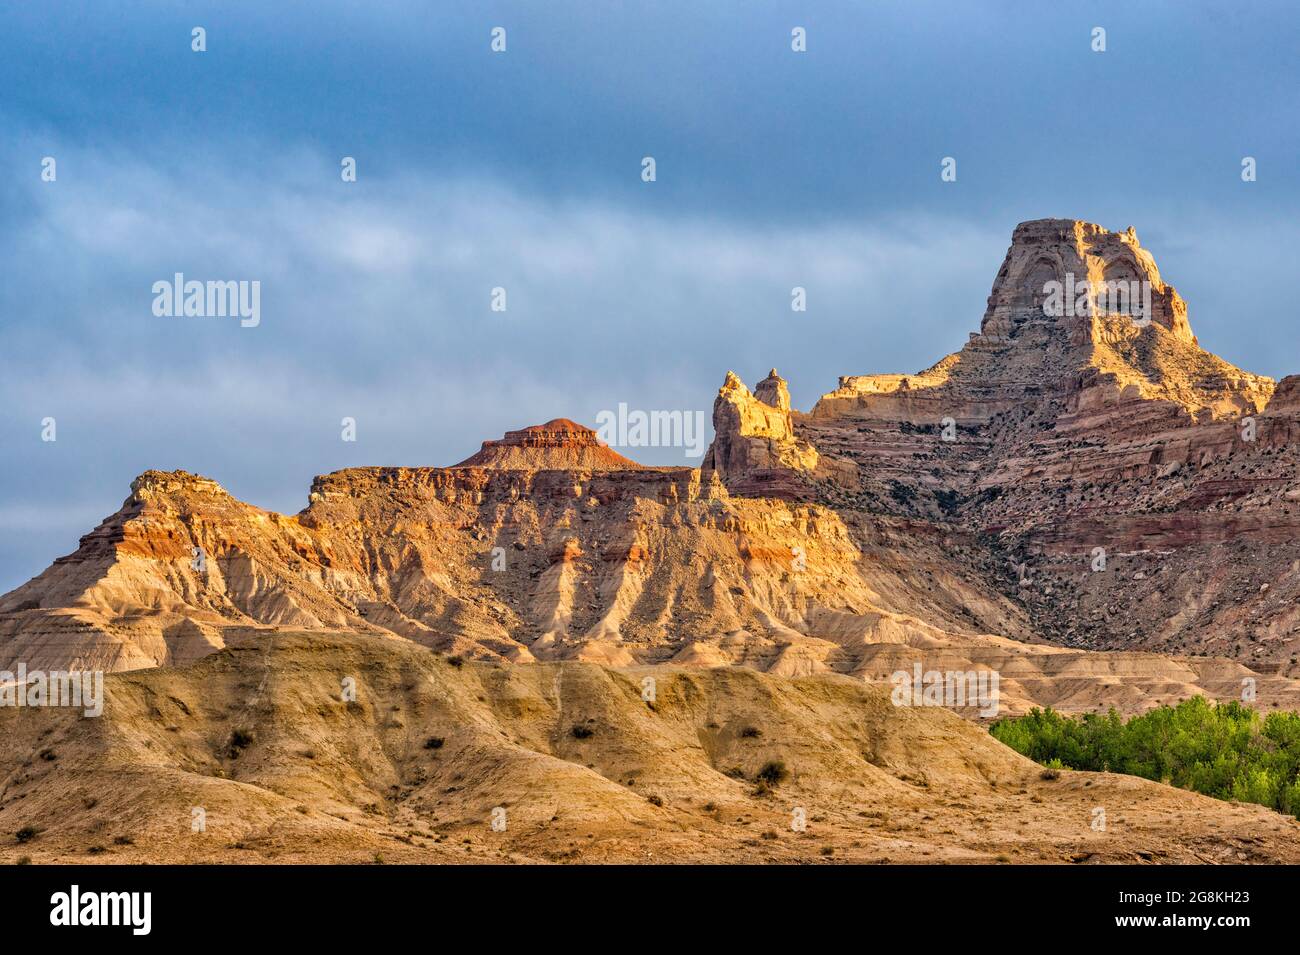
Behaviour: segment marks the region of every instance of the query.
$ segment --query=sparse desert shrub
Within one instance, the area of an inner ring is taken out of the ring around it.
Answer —
[[[17,865],[28,865],[32,864],[31,856],[21,856],[16,862]]]
[[[769,761],[759,770],[756,776],[756,782],[763,784],[770,788],[774,788],[786,780],[789,774],[783,761]]]
[[[571,729],[571,735],[577,739],[586,739],[594,736],[594,730],[589,727],[581,725],[574,725]]]
[[[134,845],[134,840],[129,836],[121,835],[114,838],[113,843],[120,846],[129,845]]]
[[[459,668],[463,666],[464,662],[463,658],[458,655],[447,657],[447,663],[454,668]]]
[[[663,801],[661,797],[655,794],[650,794],[646,796],[648,802],[657,807],[663,807]]]
[[[228,756],[233,759],[238,757],[242,751],[250,745],[254,740],[254,734],[251,730],[242,728],[237,728],[232,731],[228,744]]]
[[[425,749],[434,750],[441,749],[443,746],[445,741],[443,737],[430,737],[425,741],[424,746]]]
[[[38,829],[30,825],[20,828],[15,834],[17,843],[26,843],[34,839],[39,833]]]
[[[762,736],[762,731],[756,727],[750,726],[746,726],[741,730],[740,735],[741,738],[758,738]]]

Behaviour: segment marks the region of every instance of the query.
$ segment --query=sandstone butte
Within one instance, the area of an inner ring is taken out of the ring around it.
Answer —
[[[978,331],[957,351],[917,374],[846,376],[807,413],[792,409],[786,382],[773,370],[752,390],[729,372],[713,406],[714,441],[700,468],[643,467],[600,443],[592,430],[563,418],[508,434],[454,467],[355,467],[315,478],[305,510],[289,517],[237,501],[214,481],[181,471],[140,474],[123,505],[42,574],[0,599],[0,667],[125,670],[186,665],[223,648],[290,632],[369,635],[479,660],[518,663],[583,661],[611,667],[739,665],[785,678],[834,673],[877,684],[899,669],[997,669],[1004,713],[1046,703],[1070,712],[1115,706],[1130,713],[1196,693],[1240,699],[1244,680],[1255,680],[1260,707],[1300,706],[1298,580],[1300,377],[1273,380],[1240,370],[1199,347],[1182,300],[1135,235],[1073,220],[1036,220],[1017,226]],[[1120,314],[1048,315],[1043,286],[1071,278],[1150,283],[1150,322]]]

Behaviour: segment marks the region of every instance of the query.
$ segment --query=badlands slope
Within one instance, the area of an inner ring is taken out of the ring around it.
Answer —
[[[288,630],[270,634],[250,629],[226,649],[189,665],[109,675],[104,716],[86,720],[65,710],[0,710],[0,832],[0,861],[69,862],[742,862],[1163,863],[1300,861],[1300,822],[1256,806],[1233,805],[1131,777],[1063,771],[1055,780],[971,723],[942,708],[897,708],[883,689],[835,674],[783,679],[744,668],[638,667],[620,671],[578,661],[527,666],[458,661],[401,639]],[[764,793],[754,779],[771,762],[783,763],[787,775]],[[355,702],[341,699],[344,678],[355,680]],[[21,844],[10,835],[28,826],[41,831]],[[655,680],[654,702],[643,700],[646,677]]]
[[[574,659],[614,666],[667,663],[698,667],[738,664],[781,675],[837,672],[876,682],[920,662],[925,669],[998,669],[1003,713],[1049,704],[1064,710],[1141,709],[1197,692],[1239,698],[1243,679],[1254,679],[1263,706],[1296,706],[1298,684],[1287,676],[1258,674],[1231,660],[1121,652],[1101,654],[1055,647],[1034,639],[1024,611],[952,554],[979,553],[978,541],[961,532],[775,499],[740,498],[688,469],[501,470],[467,467],[446,469],[357,469],[317,479],[308,510],[288,518],[235,501],[215,483],[189,475],[151,472],[136,481],[131,498],[69,557],[2,601],[0,666],[121,670],[184,664],[224,646],[231,633],[301,628],[384,635],[467,656],[517,663]]]

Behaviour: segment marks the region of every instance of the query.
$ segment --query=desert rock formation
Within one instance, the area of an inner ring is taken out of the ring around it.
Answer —
[[[863,477],[863,492],[846,502],[833,489],[824,499],[966,529],[981,536],[986,554],[1015,572],[989,578],[1028,612],[1034,633],[1069,647],[1224,653],[1263,669],[1293,672],[1300,629],[1297,529],[1300,470],[1295,440],[1300,426],[1296,379],[1279,384],[1236,368],[1201,348],[1191,331],[1184,302],[1161,277],[1132,230],[1119,234],[1069,219],[1020,224],[991,294],[981,329],[961,350],[915,376],[846,377],[807,416],[795,415],[796,434],[819,449],[855,460]],[[1152,304],[1149,323],[1105,312],[1057,317],[1044,312],[1044,285],[1067,278],[1073,281],[1118,279],[1148,283]],[[1093,571],[1099,547],[1107,553],[1106,571]],[[945,442],[941,422],[951,422]]]
[[[560,417],[544,424],[509,432],[499,441],[485,441],[480,451],[454,467],[463,468],[492,468],[512,470],[602,470],[639,469],[641,465],[619,454],[600,442],[594,430]]]
[[[792,409],[787,385],[774,369],[752,392],[729,372],[714,405],[715,439],[700,469],[643,467],[601,444],[592,430],[564,418],[510,433],[456,466],[352,468],[316,478],[302,513],[282,516],[235,500],[214,481],[182,472],[141,474],[122,507],[37,578],[0,599],[0,666],[130,669],[186,664],[224,647],[233,633],[305,630],[367,634],[477,658],[521,663],[575,660],[614,666],[737,664],[789,677],[830,671],[876,682],[911,666],[1000,671],[1005,712],[1045,703],[1067,710],[1145,708],[1198,692],[1239,699],[1245,681],[1256,681],[1261,706],[1297,705],[1300,489],[1300,377],[1278,383],[1237,369],[1199,347],[1182,301],[1132,231],[1117,233],[1071,219],[1018,225],[980,326],[963,348],[917,375],[847,376],[807,414]],[[1140,318],[1107,307],[1056,315],[1043,291],[1051,282],[1135,283],[1149,291],[1150,310]]]

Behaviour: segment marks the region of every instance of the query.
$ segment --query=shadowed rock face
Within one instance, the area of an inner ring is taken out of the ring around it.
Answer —
[[[1198,692],[1232,699],[1253,678],[1262,705],[1295,705],[1300,602],[1299,386],[1243,373],[1200,348],[1187,325],[1186,308],[1134,236],[1068,220],[1043,220],[1018,226],[980,328],[963,349],[917,375],[848,376],[807,415],[791,409],[787,385],[774,369],[752,392],[729,372],[714,405],[715,440],[700,469],[643,467],[602,445],[592,430],[563,418],[508,434],[452,468],[354,468],[315,478],[305,511],[281,516],[237,501],[211,480],[180,472],[146,472],[121,508],[40,576],[0,599],[0,665],[126,669],[185,663],[223,647],[232,634],[296,629],[358,632],[477,657],[515,662],[585,660],[614,666],[739,664],[788,676],[829,670],[876,682],[917,662],[944,669],[998,669],[1006,712],[1046,703],[1068,710],[1141,709]],[[1086,277],[1150,283],[1150,322],[1114,314],[1049,315],[1040,296],[1043,286],[1075,271]]]

